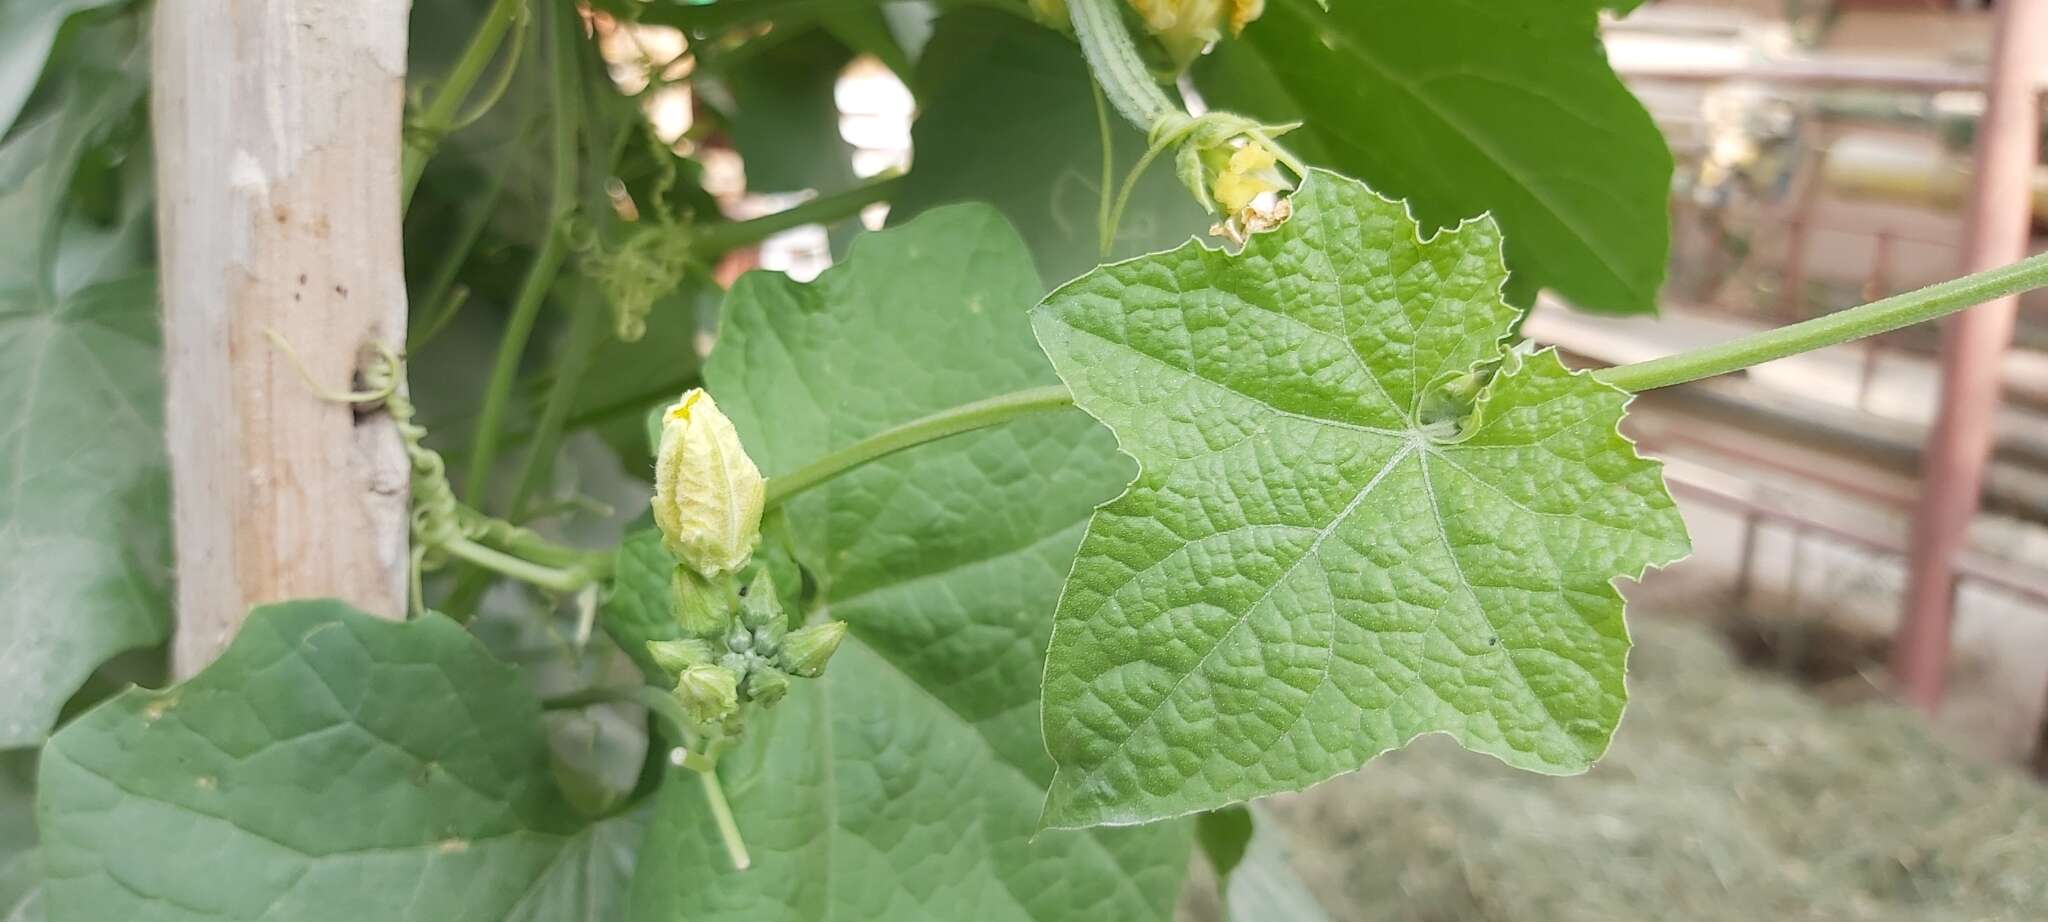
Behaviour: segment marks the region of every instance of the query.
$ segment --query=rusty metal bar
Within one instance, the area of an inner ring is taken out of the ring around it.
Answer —
[[[1630,60],[1615,68],[1624,79],[1696,83],[1740,81],[1807,86],[1844,86],[1858,88],[1884,88],[1925,93],[1980,90],[1986,86],[1983,76],[1944,66],[1927,66],[1893,60],[1836,58],[1800,60],[1792,59],[1755,64],[1708,65],[1652,60]],[[2021,89],[2033,89],[2036,83],[2030,78]]]
[[[1992,424],[2000,393],[2000,365],[2012,336],[2017,298],[2005,298],[1954,316],[1945,327],[1942,349],[1942,403],[1924,458],[1920,495],[1911,535],[1905,612],[1893,648],[1892,667],[1904,700],[1926,712],[1936,711],[1943,697],[1950,643],[1957,561],[1966,547],[1968,528],[1978,509],[1993,437]],[[1971,273],[2025,257],[2031,220],[2030,182],[2039,155],[2040,105],[2038,79],[2048,42],[2048,0],[2007,0],[1999,5],[1985,116],[1980,124],[1962,270]]]
[[[1666,470],[1666,482],[1674,496],[1702,501],[1741,515],[1750,521],[1761,520],[1782,524],[1796,534],[1811,532],[1872,552],[1903,557],[1908,553],[1908,543],[1896,539],[1877,536],[1864,529],[1835,523],[1796,511],[1787,504],[1762,502],[1677,476]],[[2027,568],[1973,552],[1958,557],[1955,570],[1958,576],[2009,593],[2036,604],[2048,604],[2048,584]],[[1747,578],[1754,583],[1753,573]]]

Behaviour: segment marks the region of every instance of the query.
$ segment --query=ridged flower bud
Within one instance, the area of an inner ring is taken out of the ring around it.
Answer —
[[[731,604],[723,581],[716,582],[706,579],[688,566],[678,564],[673,572],[671,582],[671,605],[676,621],[686,636],[705,639],[722,638],[732,623]]]
[[[844,621],[833,621],[807,627],[791,632],[784,637],[778,656],[778,663],[791,675],[807,678],[814,678],[822,674],[828,662],[846,634],[847,626]]]
[[[736,571],[747,563],[758,540],[765,495],[765,480],[742,446],[733,424],[719,411],[711,397],[700,389],[691,389],[664,413],[657,455],[652,515],[663,535],[665,546],[678,560],[708,579]]]
[[[737,712],[739,705],[738,693],[739,675],[731,669],[717,665],[696,665],[685,670],[679,675],[673,696],[692,722],[704,726],[719,724]]]
[[[647,642],[647,648],[657,666],[671,675],[678,675],[692,667],[716,662],[716,654],[710,643],[704,640],[692,638],[679,639]]]
[[[767,631],[769,636],[779,638],[787,626],[787,618],[772,579],[764,566],[749,585],[740,607],[739,620],[746,628],[756,631]]]
[[[745,689],[748,700],[766,708],[771,707],[778,702],[788,693],[791,683],[789,676],[776,668],[762,664],[749,671],[745,684]]]

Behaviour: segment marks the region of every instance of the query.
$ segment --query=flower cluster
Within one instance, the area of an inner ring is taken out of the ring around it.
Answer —
[[[671,579],[672,609],[682,637],[648,644],[656,664],[676,680],[674,696],[692,723],[730,735],[739,732],[745,705],[771,707],[788,693],[792,678],[819,677],[845,634],[845,622],[833,621],[792,630],[775,586],[764,566],[742,590],[737,575],[752,561],[765,501],[765,480],[741,444],[735,428],[703,390],[693,389],[663,413],[652,513],[667,548],[678,560]]]

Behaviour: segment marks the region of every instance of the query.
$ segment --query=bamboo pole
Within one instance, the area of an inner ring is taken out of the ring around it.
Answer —
[[[400,235],[399,172],[408,0],[294,0],[277,3],[181,0],[156,5],[153,102],[167,374],[167,428],[172,474],[178,622],[173,648],[173,672],[188,677],[217,655],[254,604],[300,597],[333,596],[393,618],[405,612],[407,466],[395,428],[387,417],[324,398],[315,390],[346,391],[376,343],[403,344],[406,314]],[[269,339],[273,330],[304,359],[306,375]]]

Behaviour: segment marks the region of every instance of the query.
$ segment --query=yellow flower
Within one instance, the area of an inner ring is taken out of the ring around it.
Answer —
[[[1211,44],[1221,39],[1226,25],[1233,36],[1239,34],[1248,23],[1259,18],[1263,11],[1264,0],[1127,0],[1148,29],[1168,50],[1178,65],[1185,66]]]
[[[1244,210],[1259,195],[1266,192],[1276,192],[1289,188],[1284,177],[1276,169],[1277,157],[1266,145],[1254,141],[1246,144],[1231,154],[1224,169],[1218,172],[1212,184],[1212,194],[1223,215],[1234,215]]]
[[[738,570],[747,563],[758,540],[765,495],[765,480],[742,446],[734,427],[702,389],[691,389],[664,413],[656,466],[656,490],[651,504],[654,519],[663,534],[666,547],[681,563],[709,579]]]

